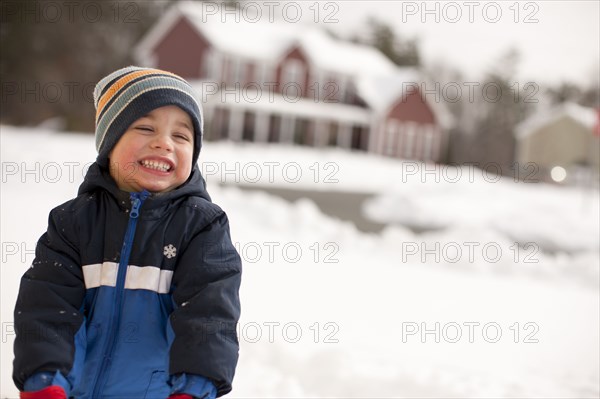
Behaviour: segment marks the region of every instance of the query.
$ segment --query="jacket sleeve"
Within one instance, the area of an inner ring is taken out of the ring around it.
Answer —
[[[59,373],[67,377],[73,366],[75,355],[75,335],[82,325],[84,318],[80,311],[85,296],[85,286],[79,260],[79,250],[67,236],[73,237],[73,224],[65,217],[69,212],[57,207],[50,214],[47,232],[38,241],[34,260],[32,265],[22,277],[14,314],[15,330],[13,379],[18,389],[23,391],[25,381],[34,374],[42,372]]]
[[[215,385],[208,379],[201,376],[181,374],[176,376],[171,376],[170,381],[170,385],[172,386],[171,395],[182,394],[186,394],[195,398],[210,399],[216,399],[217,391]]]
[[[216,218],[196,235],[182,254],[173,276],[173,297],[176,307],[169,318],[175,335],[170,352],[170,375],[184,374],[204,376],[212,381],[217,389],[217,396],[221,396],[231,391],[231,386],[237,363],[239,346],[236,329],[240,314],[239,290],[241,279],[241,260],[231,241],[227,216],[221,211]]]

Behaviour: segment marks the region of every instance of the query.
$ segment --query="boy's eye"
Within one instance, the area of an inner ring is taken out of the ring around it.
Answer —
[[[136,126],[135,129],[141,131],[147,132],[151,132],[154,130],[149,126]]]
[[[191,141],[191,137],[189,135],[177,133],[177,134],[173,135],[178,139],[186,141]]]

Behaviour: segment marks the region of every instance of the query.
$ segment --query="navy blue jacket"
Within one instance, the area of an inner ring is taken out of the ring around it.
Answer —
[[[198,393],[198,379],[212,381],[219,397],[230,391],[239,349],[236,327],[240,314],[239,291],[241,276],[241,260],[232,243],[226,214],[210,200],[197,165],[187,183],[167,194],[129,193],[119,190],[107,171],[94,164],[90,168],[76,198],[51,210],[47,231],[39,240],[33,265],[23,276],[15,309],[15,354],[13,378],[18,388],[23,390],[42,374],[64,376],[71,396],[84,399],[165,398],[172,392]]]

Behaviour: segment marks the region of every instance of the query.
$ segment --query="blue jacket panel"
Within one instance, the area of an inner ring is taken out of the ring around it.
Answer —
[[[15,355],[13,379],[21,391],[26,380],[37,373],[60,371],[72,386],[71,394],[78,398],[166,398],[173,389],[169,380],[178,375],[205,377],[214,383],[218,397],[230,391],[239,349],[236,327],[240,312],[239,291],[241,276],[241,261],[231,241],[227,217],[222,210],[211,202],[197,167],[186,184],[168,193],[145,196],[120,192],[106,171],[94,164],[89,170],[78,197],[54,209],[50,214],[48,230],[39,240],[33,265],[23,276],[15,310]]]

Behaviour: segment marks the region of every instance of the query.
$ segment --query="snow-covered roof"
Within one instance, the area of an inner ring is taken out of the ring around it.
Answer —
[[[135,51],[139,60],[150,60],[151,53],[160,40],[183,15],[200,34],[207,38],[216,49],[223,53],[270,64],[277,64],[291,49],[298,48],[306,55],[310,64],[319,71],[336,74],[351,81],[360,97],[376,112],[383,112],[405,94],[405,90],[413,84],[420,85],[423,80],[420,72],[414,68],[399,68],[379,51],[373,47],[344,41],[334,38],[313,24],[308,25],[302,24],[285,23],[276,20],[267,22],[254,22],[244,19],[207,17],[205,8],[201,2],[181,1],[172,6],[140,43]],[[443,104],[429,103],[442,127],[449,127],[451,119]]]
[[[322,70],[348,75],[368,73],[390,73],[394,68],[394,64],[378,51],[369,46],[346,42],[333,38],[321,29],[313,25],[287,23],[276,20],[265,22],[253,22],[245,18],[225,18],[207,17],[205,7],[199,2],[182,1],[173,6],[173,13],[185,16],[199,32],[205,36],[215,48],[222,52],[260,61],[277,63],[288,51],[296,46],[301,48],[314,66]],[[146,43],[148,50],[156,43]],[[158,30],[164,32],[164,28]]]
[[[560,119],[567,117],[580,124],[591,131],[598,123],[598,111],[592,108],[582,106],[572,102],[568,102],[539,112],[517,125],[515,129],[515,135],[519,140],[537,131],[541,128],[555,122]]]
[[[420,86],[422,79],[420,72],[414,68],[398,68],[396,67],[384,74],[374,74],[364,73],[359,75],[355,80],[357,90],[365,101],[375,110],[382,110],[389,106],[392,102],[401,98],[407,90],[415,85]]]
[[[226,54],[234,54],[245,58],[266,61],[275,61],[290,45],[300,34],[300,27],[293,24],[282,24],[275,21],[268,23],[252,22],[244,18],[236,19],[232,17],[226,18],[224,22],[219,18],[206,16],[206,11],[200,2],[189,2],[185,1],[177,4],[181,14],[187,18],[199,32],[207,38],[215,48]]]
[[[361,96],[373,110],[379,113],[386,113],[394,103],[402,99],[412,90],[419,89],[423,98],[432,110],[436,118],[437,123],[442,127],[446,129],[451,128],[455,122],[453,117],[444,102],[438,100],[435,95],[423,93],[423,88],[427,89],[435,86],[427,81],[419,69],[412,67],[395,67],[386,74],[362,74],[354,81]]]
[[[333,38],[318,28],[311,27],[304,31],[296,40],[315,66],[322,70],[335,72],[350,76],[381,74],[390,74],[396,69],[395,65],[379,51],[372,47],[364,45],[346,42]]]

